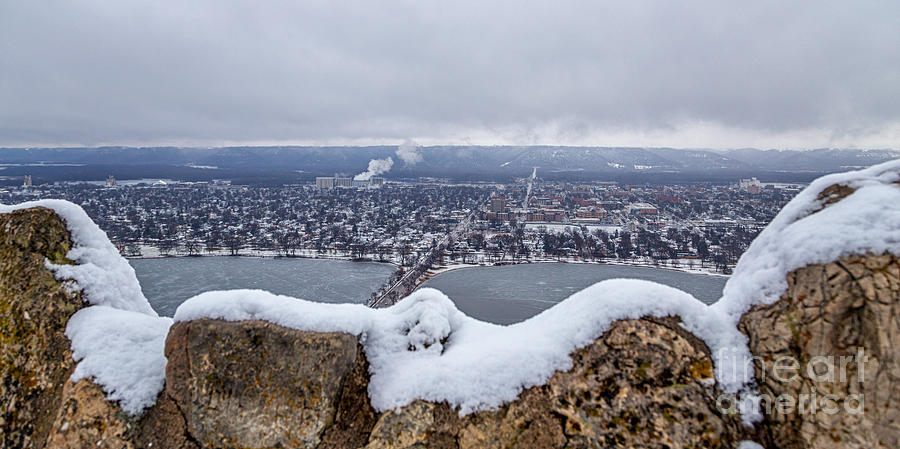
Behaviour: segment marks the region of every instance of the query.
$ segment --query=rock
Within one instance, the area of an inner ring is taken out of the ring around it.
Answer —
[[[673,448],[677,447],[732,448],[743,432],[737,416],[720,414],[714,405],[717,395],[708,348],[697,339],[681,329],[674,320],[641,319],[615,322],[609,331],[592,345],[577,351],[573,356],[574,368],[569,371],[556,373],[546,385],[529,388],[515,401],[498,409],[460,417],[446,405],[417,401],[401,409],[384,413],[375,425],[367,449],[424,447],[483,448],[644,447]]]
[[[805,403],[803,411],[799,404],[789,408],[770,407],[760,428],[760,438],[768,442],[769,447],[792,448],[900,448],[900,336],[900,261],[893,255],[851,255],[831,263],[812,265],[795,271],[788,276],[789,288],[775,304],[752,308],[741,320],[740,329],[749,336],[750,351],[758,358],[754,367],[763,398]]]
[[[811,213],[817,212],[832,204],[836,203],[854,193],[855,189],[849,186],[841,184],[833,184],[822,190],[816,198],[821,202],[821,206],[816,210]]]
[[[416,401],[399,411],[389,411],[380,417],[370,435],[370,443],[364,447],[370,449],[407,448],[429,446],[429,439],[435,427],[435,404],[423,401]]]
[[[44,264],[45,260],[58,264],[73,263],[65,257],[73,243],[64,221],[52,210],[38,207],[0,214],[0,331],[0,397],[3,405],[0,411],[0,448],[28,448],[135,447],[131,440],[138,426],[134,419],[125,415],[115,403],[107,401],[101,389],[88,378],[75,383],[69,380],[75,365],[65,330],[68,319],[78,310],[85,306],[80,293],[65,287]]]
[[[322,440],[317,449],[334,449],[363,447],[366,443],[375,423],[377,414],[371,405],[368,396],[369,372],[369,365],[362,346],[358,344],[357,349],[356,361],[350,374],[346,380],[341,390],[333,425],[327,427],[322,436]]]
[[[264,447],[315,448],[325,428],[332,424],[338,407],[342,388],[350,377],[357,362],[357,337],[349,334],[302,332],[260,321],[230,322],[214,320],[175,323],[166,342],[167,369],[166,374],[166,393],[183,413],[187,434],[202,447]]]
[[[83,306],[81,296],[65,288],[44,265],[45,259],[57,264],[70,263],[65,257],[72,244],[66,225],[53,211],[45,208],[31,208],[0,215],[0,331],[0,405],[0,448],[42,448],[51,431],[56,413],[62,404],[63,388],[74,367],[68,340],[64,334],[66,324],[70,316]]]
[[[107,401],[103,392],[98,386],[88,379],[83,379],[75,383],[67,380],[64,387],[61,409],[56,418],[52,429],[47,439],[47,447],[72,449],[92,447],[123,448],[131,449],[135,447],[132,441],[135,422],[124,414],[113,404]]]
[[[366,392],[368,376],[364,353],[352,335],[300,332],[261,322],[230,322],[206,320],[175,324],[167,341],[168,365],[166,391],[185,418],[188,437],[203,447],[298,447],[383,449],[394,448],[544,448],[625,446],[644,447],[732,447],[743,432],[737,416],[720,414],[715,409],[716,388],[707,346],[680,328],[675,320],[643,319],[617,322],[601,339],[573,354],[574,369],[555,374],[547,384],[525,390],[516,401],[494,410],[461,417],[448,404],[420,401],[379,415],[372,410]]]
[[[135,433],[136,447],[142,448],[175,449],[199,449],[199,445],[188,432],[185,417],[182,411],[169,395],[164,392],[159,397],[156,404],[145,413],[138,424],[138,428]]]

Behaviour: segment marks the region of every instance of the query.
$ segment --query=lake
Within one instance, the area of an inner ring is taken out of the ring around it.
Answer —
[[[134,268],[144,293],[158,314],[171,317],[178,306],[187,299],[204,291],[235,289],[262,289],[277,294],[316,301],[334,303],[366,303],[371,293],[386,281],[395,269],[393,265],[373,262],[354,262],[324,259],[282,258],[275,259],[263,258],[219,256],[147,259],[130,259],[129,262]]]
[[[675,270],[617,265],[594,264],[536,263],[502,266],[463,268],[442,273],[425,282],[422,287],[432,287],[440,290],[453,299],[459,309],[468,315],[482,320],[500,324],[508,324],[525,320],[561,301],[576,292],[602,280],[618,278],[634,278],[648,280],[671,286],[686,291],[707,304],[718,301],[728,277],[684,272]]]
[[[244,257],[208,256],[187,258],[131,259],[144,293],[155,310],[161,315],[172,316],[177,306],[190,297],[206,291],[246,288],[267,290],[273,293],[322,302],[337,303],[365,303],[372,292],[385,282],[394,270],[394,265],[380,263],[298,258],[273,259]],[[502,324],[518,322],[535,315],[580,290],[602,280],[617,278],[636,278],[654,281],[681,289],[709,304],[719,299],[727,277],[643,267],[595,264],[538,263],[506,266],[463,268],[442,273],[425,282],[422,286],[437,288],[454,300],[458,308],[470,316],[486,321]]]

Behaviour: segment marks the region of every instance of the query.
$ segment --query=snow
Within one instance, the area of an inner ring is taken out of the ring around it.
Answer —
[[[163,353],[163,347],[172,319],[158,317],[143,294],[134,271],[103,232],[78,205],[63,200],[42,200],[10,206],[0,204],[0,214],[35,207],[50,208],[63,218],[71,234],[74,245],[66,255],[78,265],[57,265],[45,262],[59,280],[74,281],[74,287],[82,291],[84,300],[91,305],[77,312],[67,323],[66,334],[72,342],[73,357],[78,363],[71,377],[72,382],[91,377],[103,390],[109,400],[118,401],[126,413],[137,414],[155,402],[164,382],[166,360]]]
[[[66,256],[78,265],[48,265],[60,280],[73,279],[84,292],[85,299],[91,304],[108,306],[113,308],[157,316],[144,296],[133,269],[109,240],[106,235],[90,218],[81,207],[70,202],[61,200],[41,200],[9,206],[0,204],[0,213],[8,213],[15,210],[39,207],[51,208],[64,219],[71,234],[74,245]]]
[[[742,315],[758,304],[773,304],[787,289],[787,274],[808,265],[831,262],[849,254],[881,254],[887,252],[900,255],[900,178],[900,159],[857,171],[828,175],[817,179],[790,201],[752,243],[746,252],[742,255],[724,288],[722,299],[710,306],[710,311],[726,320],[729,328],[737,327]],[[749,386],[753,381],[750,354],[745,345],[718,355],[719,363],[732,368],[731,378],[742,379]],[[854,188],[853,194],[823,208],[825,200],[818,200],[819,195],[828,187],[837,184]],[[750,423],[759,419],[757,403],[759,398],[748,392],[743,395],[741,405],[745,422]],[[717,371],[717,378],[725,375]]]
[[[352,304],[321,304],[255,290],[242,290],[207,292],[185,301],[175,313],[175,322],[211,318],[233,321],[261,319],[298,330],[328,332],[345,332],[360,336],[369,361],[371,374],[369,394],[373,407],[383,411],[406,405],[415,399],[445,401],[458,408],[461,414],[496,408],[515,399],[523,389],[546,383],[555,372],[571,369],[571,352],[594,342],[615,320],[639,318],[645,316],[681,316],[684,327],[707,342],[714,354],[719,350],[746,346],[745,337],[693,296],[676,289],[647,281],[616,279],[598,283],[573,295],[556,306],[526,321],[509,326],[489,324],[466,316],[439,290],[422,288],[390,308],[374,309]],[[725,391],[735,393],[743,389],[745,380],[723,375],[718,381]]]
[[[154,404],[158,394],[163,388],[165,380],[165,368],[164,345],[172,320],[168,318],[159,318],[104,306],[92,306],[80,310],[70,318],[65,334],[72,341],[73,357],[78,363],[71,377],[73,382],[89,377],[103,387],[109,400],[118,401],[123,411],[133,415]]]
[[[175,321],[188,321],[206,318],[230,321],[253,320],[262,320],[299,330],[326,332],[345,332],[358,335],[371,326],[369,320],[375,317],[369,314],[373,310],[358,304],[340,304],[318,303],[281,295],[276,295],[263,290],[239,289],[237,290],[215,291],[202,293],[193,297],[178,307],[175,314]]]
[[[722,299],[713,306],[736,322],[755,304],[772,304],[787,290],[787,274],[804,266],[834,261],[845,255],[870,253],[879,254],[887,252],[900,255],[900,184],[900,159],[858,171],[828,175],[817,179],[790,201],[753,242],[740,259],[724,289]],[[851,195],[818,211],[824,205],[817,198],[824,189],[835,184],[845,185],[857,189]]]
[[[761,445],[755,442],[747,440],[745,440],[740,442],[737,448],[738,449],[763,449],[765,448]]]

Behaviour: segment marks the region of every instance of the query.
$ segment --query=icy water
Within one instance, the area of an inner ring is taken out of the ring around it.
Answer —
[[[292,258],[286,259],[271,259],[243,257],[211,256],[205,257],[146,259],[132,259],[128,261],[134,268],[144,293],[158,314],[172,317],[178,305],[194,295],[211,290],[242,289],[263,289],[278,294],[328,303],[365,303],[371,293],[387,280],[394,269],[393,265],[381,263]]]
[[[615,265],[589,264],[539,263],[493,267],[477,267],[454,270],[440,274],[425,282],[422,286],[437,288],[453,299],[459,309],[468,315],[482,320],[500,324],[509,324],[525,320],[552,306],[578,291],[602,280],[617,278],[634,278],[648,280],[678,288],[691,294],[708,305],[720,299],[727,277],[690,273],[673,270]]]
[[[320,259],[270,259],[243,257],[212,256],[192,258],[133,259],[129,261],[135,269],[145,295],[159,314],[172,317],[177,306],[190,297],[206,291],[243,288],[267,290],[277,294],[330,303],[365,303],[371,292],[385,282],[395,268],[391,264],[340,261]],[[720,297],[726,277],[642,267],[591,264],[540,263],[509,266],[464,268],[443,273],[425,282],[422,287],[433,287],[442,291],[455,301],[460,310],[473,317],[498,324],[509,324],[527,319],[559,302],[575,292],[602,280],[616,278],[634,278],[654,281],[681,289],[710,304]]]

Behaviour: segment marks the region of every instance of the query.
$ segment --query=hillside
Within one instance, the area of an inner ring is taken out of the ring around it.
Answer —
[[[109,173],[119,179],[168,178],[191,181],[230,179],[245,183],[283,183],[310,182],[314,176],[341,174],[350,176],[364,171],[370,160],[392,157],[397,162],[385,176],[390,178],[443,177],[464,180],[505,181],[530,175],[534,167],[538,167],[541,178],[564,180],[600,179],[627,182],[651,182],[732,181],[740,177],[755,176],[768,181],[808,181],[821,174],[869,166],[900,157],[898,151],[822,150],[804,151],[754,150],[750,149],[721,151],[656,148],[554,147],[540,146],[516,147],[456,147],[452,146],[410,147],[405,155],[393,146],[368,147],[314,147],[130,148],[125,147],[0,149],[0,181],[9,184],[21,183],[22,175],[31,174],[37,183],[67,180],[104,180]]]

